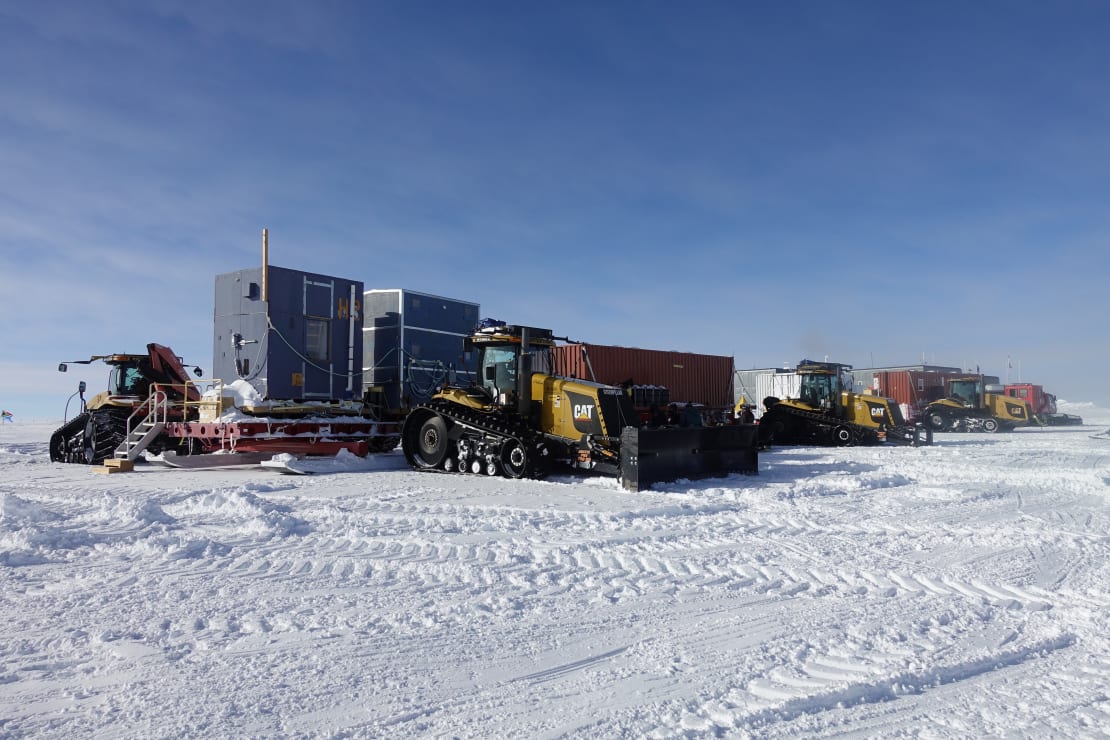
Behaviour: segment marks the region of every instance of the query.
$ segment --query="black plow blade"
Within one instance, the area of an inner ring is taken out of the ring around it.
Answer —
[[[655,483],[679,480],[726,476],[731,473],[758,473],[758,449],[757,426],[752,423],[732,426],[653,429],[626,427],[621,435],[621,480],[625,490],[636,491],[647,489]]]
[[[922,446],[928,446],[933,444],[933,430],[920,424],[914,426],[896,427],[888,429],[886,433],[886,439],[888,443],[899,445],[907,445],[915,447]]]

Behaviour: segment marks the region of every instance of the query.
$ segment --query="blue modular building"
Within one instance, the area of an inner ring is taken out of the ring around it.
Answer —
[[[362,396],[363,340],[363,282],[273,266],[241,270],[216,276],[215,290],[213,375],[228,383],[238,379],[247,381],[264,400],[317,401],[359,400]]]
[[[479,320],[480,304],[404,289],[374,289],[364,293],[363,384],[368,400],[380,404],[387,413],[404,413],[413,406],[430,399],[436,388],[448,382],[466,385],[475,381],[474,360],[464,351],[464,339],[472,333]]]

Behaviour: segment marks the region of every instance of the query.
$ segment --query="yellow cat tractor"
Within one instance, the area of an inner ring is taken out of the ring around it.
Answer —
[[[199,392],[190,380],[181,359],[169,348],[152,342],[146,354],[117,354],[94,356],[89,359],[59,364],[58,371],[65,372],[70,364],[89,364],[101,361],[112,368],[108,388],[86,402],[84,398],[85,384],[82,380],[77,391],[81,399],[81,411],[52,434],[49,443],[50,461],[95,465],[110,457],[126,436],[129,416],[148,402],[152,385],[157,382],[171,400],[199,401]],[[157,442],[146,448],[152,452],[161,451]],[[200,368],[194,368],[195,374],[200,375]]]
[[[891,399],[854,392],[849,365],[803,360],[796,368],[800,381],[799,398],[783,400],[772,396],[763,400],[765,411],[759,422],[759,438],[762,444],[810,444],[834,446],[892,444],[919,446],[932,444],[932,431],[920,425],[910,425],[904,419],[897,403]]]
[[[558,468],[583,470],[620,477],[625,490],[640,491],[655,483],[681,479],[724,476],[732,472],[756,473],[758,444],[755,425],[646,428],[642,423],[623,388],[552,375],[551,350],[557,339],[550,330],[484,320],[465,343],[467,350],[478,350],[478,383],[468,387],[447,386],[439,390],[430,401],[410,411],[401,432],[403,453],[415,470],[496,475],[512,478],[539,478]]]
[[[939,432],[985,432],[1012,431],[1015,427],[1034,424],[1036,420],[1031,406],[1027,400],[1005,395],[1004,386],[985,384],[983,375],[977,374],[951,378],[946,381],[948,397],[929,403],[923,414],[924,424],[932,430]]]

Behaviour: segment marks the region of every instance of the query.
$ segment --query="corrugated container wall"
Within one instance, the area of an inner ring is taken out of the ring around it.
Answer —
[[[215,289],[213,375],[227,383],[242,378],[265,400],[353,400],[361,397],[362,343],[361,282],[273,266],[267,267],[267,300],[263,301],[263,272],[261,267],[217,275]],[[236,348],[236,334],[241,340]]]
[[[613,385],[620,385],[630,382],[636,386],[663,386],[670,390],[669,398],[671,402],[703,404],[712,407],[732,406],[733,357],[589,344],[568,344],[555,347],[553,356],[556,374]]]
[[[902,404],[908,404],[915,407],[921,401],[928,402],[928,395],[938,387],[935,381],[939,378],[934,373],[931,378],[925,373],[917,371],[880,371],[873,374],[872,389],[885,397],[891,398]]]
[[[749,403],[753,405],[753,411],[756,418],[760,418],[764,413],[763,400],[768,397],[775,397],[781,399],[798,398],[800,389],[800,378],[795,371],[772,368],[765,369],[743,370],[736,372],[736,390],[734,403],[739,403],[741,396]]]
[[[447,381],[468,385],[474,381],[474,361],[464,354],[463,340],[472,333],[479,319],[479,304],[403,289],[382,289],[365,292],[365,324],[363,342],[366,364],[362,380],[372,400],[383,403],[388,410],[398,412],[430,399],[437,386]]]

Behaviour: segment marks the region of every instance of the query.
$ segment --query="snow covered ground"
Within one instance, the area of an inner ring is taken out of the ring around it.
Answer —
[[[0,581],[4,623],[0,637],[0,735],[166,737],[303,735],[332,737],[459,736],[465,737],[830,735],[960,737],[995,735],[1090,737],[1110,735],[1110,442],[1089,437],[1110,427],[1108,410],[1072,405],[1091,425],[1000,434],[939,435],[933,448],[779,449],[761,455],[760,476],[667,485],[646,493],[626,493],[607,479],[559,477],[542,482],[413,473],[398,454],[321,463],[319,475],[296,477],[256,468],[189,472],[147,465],[133,473],[107,476],[48,461],[46,440],[54,424],[0,425]]]

